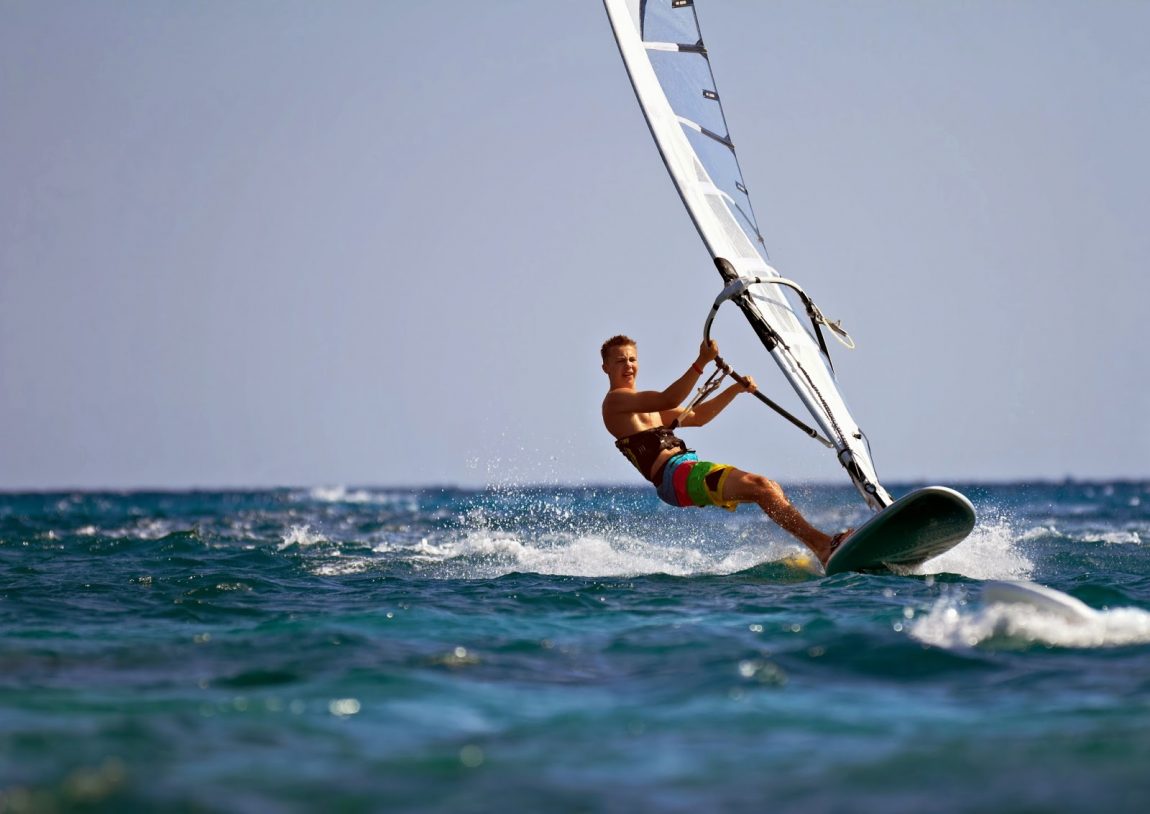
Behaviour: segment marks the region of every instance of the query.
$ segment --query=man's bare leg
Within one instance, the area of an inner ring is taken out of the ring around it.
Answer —
[[[789,501],[777,483],[763,476],[732,468],[724,484],[723,495],[724,499],[757,503],[772,521],[794,536],[814,552],[824,565],[831,552],[832,537],[813,527]]]

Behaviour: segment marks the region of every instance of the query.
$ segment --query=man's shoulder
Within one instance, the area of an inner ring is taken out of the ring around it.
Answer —
[[[627,388],[617,388],[608,391],[605,396],[603,401],[606,403],[610,401],[617,401],[624,397],[627,394],[636,392],[634,390]]]
[[[636,413],[643,411],[636,408],[635,396],[638,394],[635,390],[629,388],[620,388],[608,391],[603,400],[602,405],[605,411],[620,413]]]

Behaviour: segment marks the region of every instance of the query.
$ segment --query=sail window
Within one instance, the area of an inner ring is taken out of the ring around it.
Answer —
[[[722,227],[728,239],[738,252],[740,257],[750,259],[758,259],[759,255],[729,211],[721,196],[716,194],[709,194],[705,197],[713,213]]]

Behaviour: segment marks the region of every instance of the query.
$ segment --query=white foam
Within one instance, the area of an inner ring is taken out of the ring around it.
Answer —
[[[358,556],[350,557],[343,557],[339,551],[334,553],[333,558],[311,569],[314,574],[321,576],[339,576],[363,573],[375,565],[375,561],[370,558]]]
[[[1098,542],[1108,544],[1134,544],[1136,545],[1141,543],[1141,536],[1136,531],[1111,531],[1113,532],[1091,533],[1085,533],[1082,537],[1083,541],[1088,542]]]
[[[341,502],[364,503],[372,502],[372,495],[362,490],[349,493],[345,486],[325,486],[312,488],[308,494],[311,499],[320,502],[337,503]]]
[[[1097,648],[1122,646],[1150,642],[1150,612],[1136,608],[1118,608],[1098,611],[1084,618],[1074,619],[1064,615],[1021,604],[992,603],[988,605],[971,604],[964,595],[942,597],[926,615],[917,617],[909,627],[910,635],[924,643],[950,649],[972,648],[982,646],[994,646],[1000,648],[1039,645],[1075,648]]]
[[[486,579],[516,572],[586,577],[624,577],[648,574],[667,574],[677,576],[735,573],[765,561],[782,560],[795,546],[774,545],[746,547],[731,551],[708,552],[690,542],[673,546],[652,543],[629,535],[555,533],[525,541],[513,533],[479,530],[466,533],[461,537],[439,541],[422,540],[409,548],[411,561],[426,565],[451,564],[454,577]]]
[[[365,504],[391,506],[410,511],[418,511],[418,501],[412,493],[387,491],[381,492],[358,489],[349,489],[345,486],[337,485],[335,486],[324,486],[312,488],[307,494],[307,498],[318,502],[331,503]]]
[[[293,525],[288,533],[282,538],[282,542],[277,548],[283,550],[294,545],[304,547],[327,542],[327,540],[321,533],[311,531],[310,526],[306,525]]]
[[[1066,537],[1057,528],[1051,525],[1033,527],[1019,535],[1019,541],[1028,541],[1052,537],[1061,538]]]

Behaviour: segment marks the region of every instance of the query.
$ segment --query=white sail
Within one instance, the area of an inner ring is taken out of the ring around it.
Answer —
[[[692,0],[603,0],[621,53],[639,102],[667,168],[698,231],[713,258],[726,258],[739,278],[782,278],[766,259],[761,238],[726,123]],[[893,501],[877,479],[865,437],[848,410],[815,336],[804,326],[805,313],[795,311],[783,285],[756,283],[735,299],[818,425],[834,447],[839,460],[868,504],[877,511]]]

